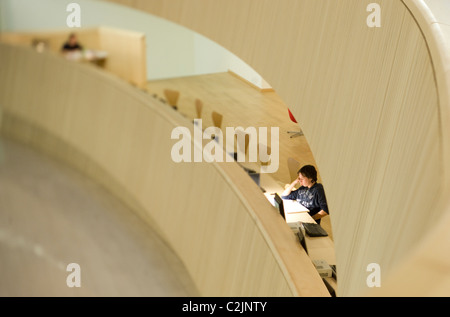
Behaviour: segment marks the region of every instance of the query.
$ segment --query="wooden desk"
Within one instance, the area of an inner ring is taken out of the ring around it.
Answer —
[[[336,261],[334,244],[332,240],[328,237],[311,237],[305,234],[305,238],[309,256],[313,260],[324,260],[330,265],[336,265]],[[309,217],[313,222],[314,220],[307,214],[303,214]],[[310,222],[305,218],[303,222]]]
[[[334,244],[332,240],[328,237],[310,237],[305,234],[309,255],[312,260],[325,260],[330,265],[335,265],[336,263]],[[304,211],[298,212],[290,212],[285,209],[286,222],[293,228],[294,233],[297,234],[299,225],[300,222],[311,223],[317,223],[308,213],[308,209],[304,208]],[[265,196],[273,206],[274,193],[278,193],[281,197],[281,193],[285,190],[268,174],[261,174],[261,185],[266,191]],[[292,224],[296,225],[297,229]]]
[[[328,237],[311,237],[305,234],[304,230],[300,226],[300,222],[309,223],[317,223],[308,213],[308,211],[305,207],[305,210],[301,212],[290,212],[285,209],[285,213],[286,221],[292,230],[293,234],[297,235],[298,230],[302,230],[305,237],[306,245],[309,257],[310,257],[311,261],[318,260],[325,260],[330,265],[336,265],[335,249],[333,241]],[[281,185],[276,182],[269,174],[261,174],[260,184],[266,191],[265,195],[271,204],[273,205],[274,193],[278,193],[280,196],[284,189]],[[327,277],[323,279],[337,292],[337,282],[335,278],[331,277]],[[275,213],[279,211],[274,209]]]
[[[297,235],[298,230],[302,230],[305,239],[307,251],[311,261],[320,260],[325,260],[330,265],[336,265],[335,249],[333,241],[328,236],[324,237],[311,237],[305,234],[305,230],[301,227],[301,223],[317,223],[306,211],[300,212],[285,212],[286,221],[292,230],[293,234]],[[337,282],[335,278],[331,277],[324,278],[325,281],[337,292]],[[264,194],[271,204],[273,203],[274,196],[272,192],[267,192]],[[264,179],[268,183],[274,183],[268,179],[271,175],[265,174],[261,177],[262,183]],[[278,190],[277,192],[279,195],[282,191]],[[275,208],[274,212],[278,212]]]
[[[63,56],[67,59],[72,61],[83,62],[89,62],[95,64],[99,66],[103,66],[105,62],[108,55],[107,52],[103,51],[91,50],[84,50],[86,51],[81,51],[67,52],[63,53]]]
[[[309,255],[312,260],[325,260],[330,265],[336,265],[335,250],[333,241],[328,237],[311,237],[305,234],[306,243]],[[290,213],[285,211],[286,222],[289,224],[294,234],[297,234],[301,222],[308,223],[316,223],[314,219],[309,215],[307,211],[301,212],[296,212]],[[273,200],[273,194],[265,192],[265,195],[272,204]]]

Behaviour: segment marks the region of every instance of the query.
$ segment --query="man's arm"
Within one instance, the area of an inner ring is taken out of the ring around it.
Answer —
[[[311,217],[315,220],[318,220],[328,215],[328,213],[323,210],[320,211],[313,216]]]
[[[283,191],[282,196],[283,197],[290,195],[290,194],[294,188],[299,182],[298,178],[295,180]]]
[[[326,198],[325,193],[322,186],[319,190],[318,192],[319,198],[318,196],[319,203],[321,210],[312,217],[314,220],[318,220],[328,215],[329,214],[327,201]]]

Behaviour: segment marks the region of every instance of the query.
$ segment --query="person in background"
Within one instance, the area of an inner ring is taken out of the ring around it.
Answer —
[[[288,199],[297,201],[309,210],[310,215],[319,225],[322,218],[329,214],[329,211],[323,185],[317,182],[317,172],[314,166],[310,165],[304,165],[298,172],[298,178],[288,185],[282,194],[282,199]],[[294,187],[298,184],[300,184],[299,188],[294,191]]]
[[[80,53],[83,49],[83,48],[78,42],[78,40],[76,34],[72,33],[69,36],[68,40],[64,44],[61,49],[62,52],[65,53],[70,53],[79,51]]]

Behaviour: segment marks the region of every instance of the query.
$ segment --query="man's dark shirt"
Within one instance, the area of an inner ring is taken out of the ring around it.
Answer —
[[[78,44],[78,43],[74,45],[70,45],[69,43],[65,43],[62,49],[64,51],[69,51],[82,50],[82,46]]]
[[[289,195],[281,197],[284,199],[296,200],[297,201],[309,210],[309,215],[313,216],[322,210],[329,214],[329,211],[326,198],[324,189],[322,184],[316,183],[310,188],[302,186],[299,189],[292,191]],[[320,219],[315,221],[320,224]]]

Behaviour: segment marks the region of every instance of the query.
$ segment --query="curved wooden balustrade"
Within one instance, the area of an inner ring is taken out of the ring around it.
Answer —
[[[371,291],[366,284],[368,264],[377,262],[382,270],[382,294],[432,294],[449,295],[449,272],[442,269],[449,266],[450,258],[442,255],[449,246],[449,234],[444,231],[450,224],[449,190],[450,170],[450,57],[450,18],[448,2],[441,0],[349,0],[345,1],[307,0],[264,1],[256,0],[155,0],[151,1],[107,0],[140,9],[173,21],[200,33],[222,45],[251,65],[279,94],[297,119],[312,149],[326,189],[331,212],[338,267],[338,292],[341,296],[365,294]],[[375,2],[381,5],[381,28],[367,27],[368,5]]]
[[[2,133],[37,147],[75,166],[101,183],[136,210],[144,219],[153,224],[182,260],[203,296],[330,296],[310,260],[287,225],[270,204],[256,185],[236,163],[174,163],[171,157],[171,149],[176,140],[171,140],[171,132],[175,127],[182,126],[193,128],[192,122],[142,91],[94,67],[67,61],[54,55],[37,53],[31,49],[0,44],[0,103],[2,111]]]

